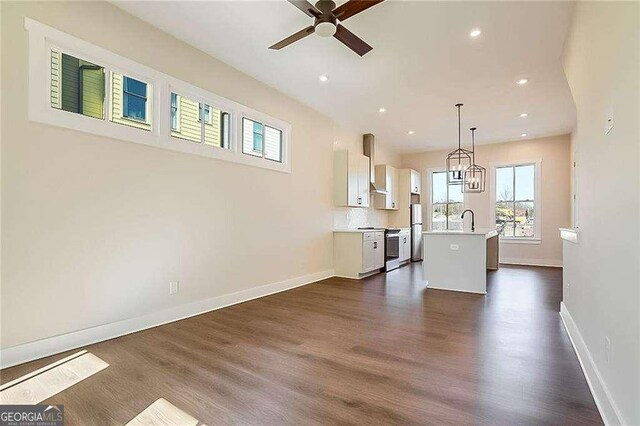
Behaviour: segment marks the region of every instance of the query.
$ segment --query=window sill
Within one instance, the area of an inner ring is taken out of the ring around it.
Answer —
[[[502,243],[513,244],[526,244],[537,245],[541,244],[541,239],[539,238],[530,238],[504,237],[500,237],[500,242]]]
[[[131,122],[139,124],[146,125],[150,126],[151,124],[145,120],[130,116],[122,115],[121,118],[123,120],[131,121]]]

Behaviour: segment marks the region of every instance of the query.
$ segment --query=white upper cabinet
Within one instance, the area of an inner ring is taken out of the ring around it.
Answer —
[[[421,178],[420,173],[414,170],[410,170],[410,190],[412,194],[417,194],[418,196],[421,192]]]
[[[399,177],[397,168],[387,165],[377,165],[375,168],[375,175],[376,183],[381,186],[389,193],[385,194],[375,194],[375,207],[379,209],[392,210],[398,210],[398,192],[399,194],[398,185]]]
[[[347,150],[334,151],[334,201],[337,206],[362,207],[368,207],[370,203],[369,187],[370,183],[369,174],[369,159],[364,155],[352,153]]]
[[[370,183],[369,162],[369,158],[363,155],[353,155],[354,161],[354,169],[356,170],[357,178],[358,197],[356,201],[358,206],[369,207],[370,203]]]

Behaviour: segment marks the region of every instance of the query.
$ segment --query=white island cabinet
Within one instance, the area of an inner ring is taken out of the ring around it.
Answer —
[[[498,233],[496,229],[477,229],[473,232],[469,231],[433,231],[423,232],[423,269],[428,288],[486,294],[486,269],[498,269],[499,248]]]
[[[373,230],[369,230],[347,229],[349,230],[338,230],[334,231],[334,267],[336,276],[350,278],[359,279],[373,274],[379,272],[384,267],[385,261],[385,239],[384,230],[380,229]]]

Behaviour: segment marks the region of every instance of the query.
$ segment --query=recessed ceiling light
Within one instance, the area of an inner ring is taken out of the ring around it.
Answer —
[[[521,113],[520,116],[522,118],[524,118],[528,116],[528,114],[526,113]]]
[[[475,38],[481,35],[482,31],[479,29],[474,29],[470,32],[469,36],[473,38]]]
[[[527,84],[528,83],[528,79],[526,78],[522,78],[517,81],[517,84],[522,86],[523,85]]]
[[[529,135],[527,133],[523,133],[522,132],[521,137],[526,137]]]
[[[323,82],[327,82],[329,79],[327,75],[320,75],[319,78],[320,81]]]
[[[380,109],[379,107],[379,112],[382,113],[386,112],[386,108],[382,107]]]
[[[416,132],[412,130],[408,131],[409,136],[410,135],[412,135]]]

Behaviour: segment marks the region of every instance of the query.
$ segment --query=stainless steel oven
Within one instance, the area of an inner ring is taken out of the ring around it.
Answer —
[[[400,229],[387,229],[385,232],[385,266],[384,271],[390,271],[396,269],[400,266]]]

